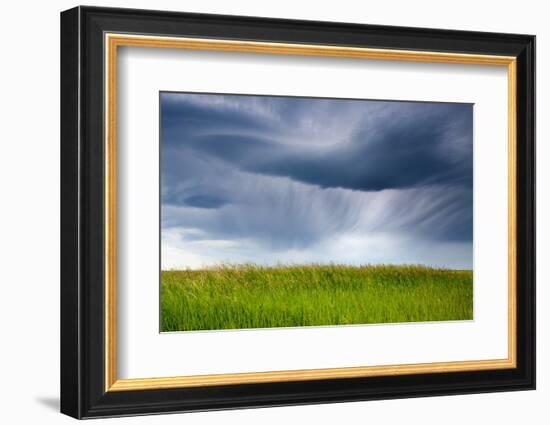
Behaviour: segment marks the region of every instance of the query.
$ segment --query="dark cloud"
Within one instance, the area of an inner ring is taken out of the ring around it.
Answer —
[[[409,240],[430,240],[434,243],[471,243],[473,222],[472,201],[472,105],[461,104],[336,100],[278,97],[195,95],[195,94],[161,94],[161,166],[162,228],[197,229],[203,239],[248,240],[260,249],[281,251],[314,247],[328,238],[349,235],[365,238],[379,234],[392,235]]]
[[[181,203],[188,205],[192,207],[205,208],[218,208],[226,204],[226,200],[214,196],[202,195],[194,195],[183,199]]]
[[[413,123],[396,122],[389,128],[372,134],[368,128],[361,129],[349,140],[322,151],[289,149],[277,154],[270,149],[262,149],[262,142],[254,145],[251,140],[235,140],[238,151],[247,151],[247,155],[235,153],[232,159],[245,170],[273,175],[286,176],[300,181],[325,187],[339,187],[357,190],[377,190],[415,187],[428,184],[458,184],[471,186],[472,178],[471,157],[458,162],[451,156],[442,152],[439,148],[445,142],[446,130],[445,122],[432,116],[418,116]],[[218,155],[219,137],[210,137],[199,142],[197,148],[212,155]]]
[[[314,143],[308,145],[285,143],[285,137],[292,135],[293,129],[283,131],[286,125],[293,125],[297,108],[290,112],[284,107],[294,102],[315,103],[313,99],[276,98],[270,98],[285,114],[278,126],[237,110],[211,111],[204,105],[193,107],[189,104],[167,107],[167,118],[162,122],[166,132],[165,143],[181,143],[184,136],[186,145],[205,155],[215,157],[248,171],[292,178],[296,180],[325,187],[340,187],[359,190],[376,190],[413,187],[428,184],[457,184],[472,186],[472,106],[465,104],[445,104],[398,102],[380,102],[380,109],[385,111],[383,119],[374,123],[367,118],[354,129],[349,138],[336,140],[328,147],[319,146]],[[341,110],[363,107],[359,101],[333,100]],[[458,155],[451,144],[458,139],[464,148]],[[336,113],[332,120],[340,119]]]

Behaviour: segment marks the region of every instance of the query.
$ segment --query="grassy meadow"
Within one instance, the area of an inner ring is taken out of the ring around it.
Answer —
[[[473,292],[472,271],[462,271],[430,268],[422,266],[389,266],[383,265],[369,266],[315,265],[264,267],[253,265],[223,266],[201,270],[161,271],[161,331],[179,331],[359,324],[430,321],[455,320],[473,319]]]

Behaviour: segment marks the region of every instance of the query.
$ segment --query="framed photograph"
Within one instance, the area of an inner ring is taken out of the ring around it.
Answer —
[[[78,7],[61,13],[61,412],[80,418],[533,389],[535,385],[535,109],[535,36],[88,7]]]

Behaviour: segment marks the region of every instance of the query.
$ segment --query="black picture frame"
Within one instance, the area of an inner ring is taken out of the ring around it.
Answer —
[[[530,35],[504,34],[321,22],[91,7],[77,7],[61,13],[61,413],[80,418],[305,404],[535,389],[535,37]],[[105,392],[104,287],[104,201],[105,173],[103,137],[104,133],[104,36],[106,32],[146,34],[287,43],[304,43],[320,45],[515,56],[517,60],[517,231],[517,368],[510,369],[286,382],[109,392]]]

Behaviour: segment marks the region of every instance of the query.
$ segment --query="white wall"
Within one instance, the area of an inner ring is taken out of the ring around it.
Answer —
[[[0,420],[4,423],[69,423],[70,419],[58,414],[59,338],[59,69],[59,12],[77,4],[70,1],[55,0],[47,2],[4,2],[0,19],[1,42],[0,117],[0,253],[3,260],[0,269],[0,325],[3,338],[0,342]],[[530,423],[547,423],[550,416],[547,406],[550,395],[550,306],[544,307],[550,300],[550,262],[544,260],[550,255],[550,224],[544,217],[550,217],[550,170],[548,166],[550,126],[545,118],[549,116],[550,28],[544,2],[531,0],[515,1],[390,1],[381,2],[292,0],[262,1],[247,0],[127,1],[96,1],[98,5],[324,20],[536,34],[538,46],[538,213],[538,391],[309,406],[119,419],[108,423],[167,423],[214,424],[298,423],[304,421],[315,423],[405,423],[409,424]]]

